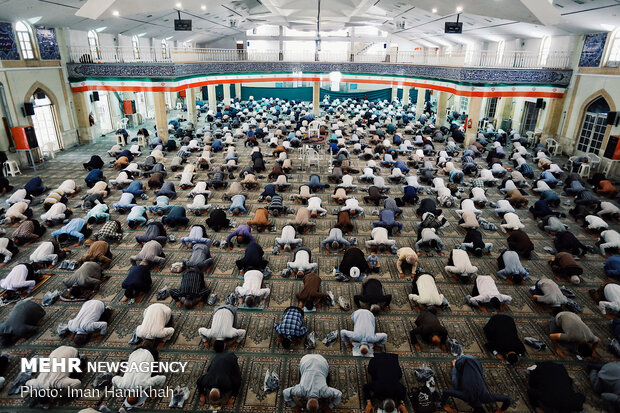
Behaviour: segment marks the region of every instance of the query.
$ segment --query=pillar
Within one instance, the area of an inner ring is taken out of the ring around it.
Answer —
[[[511,99],[511,98],[504,97],[500,97],[498,100],[494,119],[496,120],[495,126],[497,130],[501,127],[502,119],[504,119],[504,112],[506,111],[507,105],[510,105]]]
[[[73,93],[73,98],[79,134],[80,139],[80,143],[93,142],[93,132],[90,126],[89,117],[90,112],[89,107],[89,96],[90,92],[81,92],[79,93]]]
[[[313,84],[313,114],[318,117],[319,115],[320,94],[320,82],[316,81]]]
[[[195,126],[197,122],[196,97],[196,93],[194,88],[190,88],[186,90],[186,103],[188,116],[187,117],[189,122],[192,122]]]
[[[437,106],[437,127],[445,126],[446,122],[446,115],[448,96],[448,92],[439,91],[438,101]]]
[[[514,110],[512,114],[512,124],[511,128],[518,131],[520,129],[520,125],[522,120],[525,102],[525,98],[515,98]]]
[[[242,84],[240,83],[236,83],[234,84],[235,88],[235,98],[239,100],[242,100]]]
[[[159,138],[161,138],[164,143],[168,141],[169,137],[168,132],[168,125],[164,92],[153,92],[153,99],[155,106],[155,114],[156,126]]]
[[[465,148],[469,147],[476,140],[478,131],[478,124],[480,120],[480,116],[482,105],[482,97],[469,97],[468,117],[467,122],[469,123],[471,120],[471,127],[466,130],[464,145]]]
[[[398,88],[398,86],[396,85],[392,85],[391,92],[391,102],[393,102],[397,100]]]
[[[542,135],[554,138],[558,133],[558,129],[561,122],[562,113],[564,104],[564,97],[560,99],[549,99],[545,110],[547,112],[546,114],[545,121],[542,127]]]
[[[226,105],[230,105],[231,98],[230,89],[230,84],[222,84],[223,88],[224,104]]]
[[[217,108],[216,85],[208,85],[207,88],[208,96],[208,100],[209,110],[213,112],[215,115]]]
[[[422,88],[418,88],[417,102],[416,109],[416,117],[420,117],[424,112],[425,102],[426,89]]]
[[[410,102],[410,86],[403,86],[403,95],[402,104],[404,105],[408,105]]]

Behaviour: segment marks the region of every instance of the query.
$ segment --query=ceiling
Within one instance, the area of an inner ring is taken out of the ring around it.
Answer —
[[[426,45],[464,43],[474,40],[503,40],[604,31],[620,25],[620,0],[321,0],[149,0],[0,0],[0,21],[27,20],[37,24],[81,30],[102,29],[103,32],[145,36],[203,43],[230,36],[243,40],[246,30],[262,25],[283,25],[296,30],[315,30],[319,15],[321,31],[337,30],[345,27],[373,25],[399,38]],[[456,7],[464,8],[458,19],[464,23],[462,35],[447,35],[443,33],[444,21],[456,21]],[[177,9],[181,10],[181,17],[193,20],[193,32],[174,32],[173,20],[177,18]]]

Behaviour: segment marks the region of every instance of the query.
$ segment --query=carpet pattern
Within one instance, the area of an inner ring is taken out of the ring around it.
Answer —
[[[443,270],[448,258],[435,254],[420,256],[420,266],[436,276],[438,287],[451,303],[451,309],[441,312],[440,318],[451,335],[462,344],[465,353],[476,356],[484,365],[487,384],[492,392],[509,394],[513,401],[510,411],[528,412],[526,367],[542,360],[556,360],[566,366],[578,390],[587,395],[587,411],[601,411],[600,401],[591,389],[584,367],[586,362],[571,357],[560,359],[548,338],[549,309],[534,303],[526,285],[514,286],[497,278],[499,290],[514,297],[504,311],[515,318],[521,337],[532,336],[547,342],[548,349],[542,352],[530,351],[516,367],[506,366],[485,349],[483,327],[490,314],[464,304],[464,297],[471,292],[471,286],[453,282]],[[272,292],[261,311],[239,311],[240,326],[248,331],[247,337],[237,350],[243,374],[242,390],[233,407],[223,411],[240,412],[289,412],[283,401],[281,390],[298,383],[300,358],[308,352],[300,345],[287,352],[277,344],[273,323],[279,319],[284,308],[297,304],[295,295],[301,288],[301,280],[281,278],[279,273],[294,254],[271,255],[271,250],[286,221],[292,218],[291,214],[273,219],[277,231],[261,233],[256,237],[264,249],[274,274],[268,282]],[[177,242],[165,245],[166,266],[153,274],[153,289],[134,305],[122,302],[121,284],[130,267],[129,257],[141,249],[134,239],[143,229],[132,230],[127,227],[125,216],[112,211],[111,216],[123,222],[124,238],[111,248],[115,259],[105,274],[111,277],[94,296],[114,309],[106,337],[91,341],[79,350],[91,360],[125,361],[133,348],[128,342],[135,327],[141,323],[143,309],[157,301],[157,292],[164,287],[178,287],[182,275],[170,273],[170,265],[192,255]],[[414,369],[426,364],[435,370],[439,389],[450,388],[451,355],[422,343],[421,353],[410,343],[409,334],[419,309],[409,303],[410,282],[399,279],[394,255],[382,252],[379,256],[380,274],[385,290],[393,295],[391,309],[377,318],[377,331],[389,334],[385,350],[398,354],[404,371],[404,382],[409,389],[415,386]],[[320,342],[331,330],[352,329],[351,313],[323,305],[317,312],[306,314],[305,325],[317,335],[317,347],[313,352],[324,355],[330,363],[331,385],[343,391],[342,403],[335,409],[339,412],[361,412],[365,403],[362,394],[368,360],[353,358],[339,340],[328,348]],[[160,350],[161,360],[186,360],[190,369],[184,374],[167,374],[167,386],[188,386],[192,393],[183,410],[202,410],[195,388],[196,379],[204,373],[214,352],[203,347],[198,336],[198,328],[210,325],[213,307],[205,305],[188,311],[172,305],[175,334]],[[346,298],[353,304],[353,295],[362,290],[359,282],[339,283],[330,275],[341,259],[341,254],[327,254],[319,247],[337,218],[330,213],[338,206],[331,201],[329,189],[320,194],[328,215],[315,220],[317,229],[301,237],[318,264],[324,290]],[[71,343],[56,336],[56,326],[71,319],[79,310],[82,302],[58,302],[47,309],[38,334],[8,350],[13,356],[7,375],[7,384],[15,378],[19,370],[18,357],[49,354],[57,346]],[[604,362],[613,359],[604,345],[610,336],[609,319],[602,316],[587,292],[589,288],[597,288],[603,281],[603,256],[589,253],[581,263],[585,269],[582,284],[575,288],[576,301],[584,307],[582,318],[603,341],[597,353]],[[84,187],[85,173],[81,166],[93,153],[104,154],[115,142],[111,136],[63,153],[36,172],[51,190],[69,177]],[[219,297],[217,306],[242,282],[234,261],[242,256],[243,250],[236,246],[232,251],[212,248],[215,263],[206,275],[207,283]],[[536,248],[531,259],[522,261],[536,280],[543,275],[552,276],[543,247],[552,245],[552,238],[537,227],[529,212],[519,209],[519,214]],[[487,242],[495,243],[493,255],[470,259],[479,269],[479,274],[496,274],[496,254],[506,246],[504,232],[481,230]],[[406,207],[400,220],[404,225],[402,233],[395,237],[398,247],[414,246],[416,239],[415,207]],[[456,208],[444,209],[450,225],[440,232],[448,251],[463,240],[466,232],[457,225]],[[355,219],[353,233],[363,251],[376,217],[371,214],[375,206],[363,205],[367,215]],[[104,404],[111,408],[120,408],[122,400],[113,398],[104,400],[82,399],[59,403],[57,411],[72,411]],[[70,272],[53,267],[49,272],[55,274],[33,294],[39,302],[46,291],[62,289],[62,281]],[[297,192],[299,185],[308,181],[309,173],[297,169],[299,162],[294,158],[290,191],[283,193],[285,205],[299,208],[287,195]],[[0,410],[29,411],[20,396],[8,396],[6,387],[0,391]],[[246,192],[248,216],[232,217],[236,224],[245,223],[261,205],[258,201],[259,190]],[[262,390],[266,369],[277,372],[281,383],[280,391],[268,394]],[[38,244],[20,247],[20,253],[0,271],[2,278],[16,263],[25,261]],[[593,244],[596,239],[568,218],[563,220],[585,244]],[[186,206],[188,190],[180,190],[178,174],[171,172],[169,177],[174,183],[179,197],[172,204]],[[148,400],[142,411],[168,411],[168,399]],[[210,204],[228,207],[229,203],[223,200],[223,190],[213,192]],[[11,179],[12,184],[19,188],[34,174],[30,172]],[[237,148],[242,166],[246,165],[250,150],[241,144]],[[76,217],[86,215],[75,206],[83,192],[68,202]],[[79,259],[88,247],[73,247],[69,259]],[[487,196],[492,202],[503,198],[497,188],[489,188]],[[490,221],[500,223],[488,206],[481,216]],[[268,170],[275,164],[268,148],[263,147]],[[228,232],[213,233],[209,230],[208,237],[223,242]],[[204,224],[205,218],[187,214],[191,224]],[[121,195],[116,189],[106,201],[110,207]],[[168,231],[178,239],[188,234],[188,229]],[[360,200],[366,185],[357,183],[358,189],[352,193]],[[460,411],[471,411],[462,403],[453,399],[452,404]],[[83,377],[83,386],[92,386],[93,373]],[[12,306],[0,307],[0,320],[7,316]],[[155,199],[153,191],[148,190],[149,200],[137,202],[145,206]],[[107,179],[115,179],[117,171],[104,169]],[[198,171],[194,182],[207,179],[206,172]],[[326,160],[320,171],[323,181],[327,181]],[[400,187],[392,186],[391,197],[400,196]],[[354,167],[361,169],[364,162],[354,157]],[[34,207],[37,219],[43,211],[41,204]],[[531,205],[537,199],[527,190]],[[169,153],[164,164],[170,164],[173,155]],[[264,178],[259,180],[262,188],[268,180]],[[384,168],[380,175],[387,176],[390,172]],[[10,235],[16,226],[5,228]],[[567,213],[569,207],[562,204],[561,209]],[[221,152],[214,159],[224,160]],[[145,153],[136,161],[144,162]]]

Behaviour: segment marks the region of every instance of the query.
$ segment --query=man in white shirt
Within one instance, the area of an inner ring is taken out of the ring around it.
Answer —
[[[584,227],[586,227],[590,230],[596,232],[600,232],[608,229],[608,223],[600,217],[596,215],[587,215],[584,220]]]
[[[199,328],[198,333],[207,347],[212,340],[214,340],[214,350],[219,353],[224,350],[226,340],[236,339],[235,347],[242,342],[246,334],[246,330],[236,328],[237,324],[237,311],[235,307],[228,305],[218,306],[214,311],[211,322],[211,328]]]
[[[353,350],[353,344],[359,344],[359,350],[362,355],[365,355],[372,351],[373,346],[376,345],[381,347],[384,346],[387,340],[387,334],[383,333],[376,333],[376,323],[375,316],[371,311],[364,309],[357,309],[352,315],[352,319],[354,323],[354,330],[352,331],[343,329],[340,333],[341,339],[345,345],[350,351]]]
[[[64,390],[68,388],[74,389],[79,388],[81,384],[81,380],[70,377],[70,372],[59,369],[58,371],[42,372],[35,378],[28,380],[24,385],[34,390],[52,390],[50,389]],[[51,352],[48,357],[51,359],[61,361],[65,359],[75,358],[79,357],[78,351],[75,347],[67,346],[60,346]]]
[[[466,302],[470,305],[474,306],[478,306],[481,304],[491,303],[496,309],[503,303],[508,303],[512,301],[512,297],[508,295],[502,294],[499,292],[494,279],[490,276],[480,275],[476,278],[474,287],[472,291],[472,296],[468,295],[466,298]]]
[[[437,306],[448,305],[448,302],[444,295],[439,293],[434,278],[431,274],[422,274],[417,276],[412,283],[412,287],[413,293],[408,296],[410,301],[413,303],[430,306]]]
[[[472,277],[477,273],[478,269],[477,267],[472,265],[468,255],[465,250],[457,249],[452,249],[449,260],[448,265],[444,267],[445,271],[452,274],[456,275],[460,277],[462,281],[466,281]]]
[[[98,300],[89,300],[83,304],[78,314],[72,319],[68,323],[67,327],[69,331],[75,334],[74,339],[75,344],[79,346],[86,344],[90,333],[98,330],[100,335],[105,335],[107,330],[108,323],[111,312],[111,309],[107,308],[103,302]]]
[[[122,389],[132,389],[137,390],[141,388],[146,390],[151,387],[159,388],[163,386],[166,380],[165,375],[157,375],[153,376],[151,372],[146,369],[142,371],[139,369],[135,369],[125,372],[123,376],[113,376],[112,383],[115,388]],[[140,363],[152,363],[158,360],[158,354],[156,350],[151,348],[138,348],[130,354],[128,360],[129,366],[136,365],[140,365]],[[138,399],[134,397],[128,397],[127,402],[132,405],[137,403]]]
[[[613,283],[608,283],[595,290],[589,290],[589,292],[592,297],[598,304],[600,310],[602,314],[607,314],[607,312],[616,313],[620,312],[620,285]]]
[[[521,229],[525,227],[525,226],[520,220],[519,216],[512,212],[505,214],[503,218],[504,223],[499,226],[505,231],[509,231]]]
[[[172,312],[169,306],[160,303],[154,303],[145,309],[143,315],[143,323],[136,328],[136,336],[144,340],[159,340],[166,341],[171,338],[174,333],[174,328],[168,325],[172,325]]]
[[[287,269],[289,270],[299,278],[302,278],[307,272],[317,271],[318,267],[318,263],[311,263],[311,251],[307,248],[303,247],[296,250],[295,252],[293,261],[287,263]]]
[[[608,249],[620,249],[620,235],[617,231],[613,230],[607,230],[602,232],[601,232],[599,240],[597,243],[600,249],[602,255],[606,255],[605,250]]]
[[[320,197],[314,196],[308,199],[308,204],[307,208],[311,213],[312,217],[322,216],[326,214],[327,210],[321,207],[321,203],[322,201]]]
[[[277,248],[283,247],[285,251],[290,251],[290,250],[302,245],[303,240],[300,238],[295,238],[296,234],[294,226],[289,225],[285,225],[282,229],[281,237],[278,237],[274,240]]]
[[[322,356],[318,354],[310,354],[303,356],[300,362],[300,383],[283,391],[284,401],[290,406],[295,408],[299,402],[306,404],[306,410],[310,413],[319,413],[321,400],[326,403],[329,411],[339,404],[342,396],[342,392],[327,385],[327,378],[329,374],[329,366],[326,359]]]
[[[11,291],[16,291],[25,288],[27,293],[30,293],[37,283],[33,268],[28,264],[17,264],[10,272],[7,276],[0,281],[0,286],[6,290]]]
[[[244,300],[247,307],[252,307],[260,303],[260,300],[267,297],[270,293],[270,288],[262,288],[263,274],[260,270],[251,270],[244,273],[244,282],[242,286],[237,286],[235,289],[235,293]]]

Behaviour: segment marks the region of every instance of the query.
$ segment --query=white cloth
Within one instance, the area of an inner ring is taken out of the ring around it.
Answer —
[[[418,294],[410,294],[409,298],[416,303],[424,305],[434,305],[438,306],[442,304],[444,300],[444,295],[439,293],[433,276],[429,274],[422,274],[417,278],[416,283]]]
[[[171,338],[174,333],[174,327],[166,327],[171,317],[172,313],[171,309],[166,305],[159,303],[155,303],[144,309],[142,324],[136,328],[136,335],[140,338],[147,340],[160,339],[165,341]]]
[[[224,340],[236,338],[236,342],[241,342],[244,338],[246,334],[246,330],[242,329],[233,328],[234,314],[226,308],[221,308],[214,312],[211,323],[211,328],[200,327],[198,331],[201,338],[206,341],[215,340]]]
[[[100,334],[105,335],[107,328],[107,322],[98,321],[105,310],[105,305],[102,301],[96,300],[89,300],[84,303],[76,316],[68,322],[68,329],[72,332],[78,334],[83,334],[99,330]]]
[[[236,294],[242,297],[247,296],[263,297],[267,297],[270,292],[270,288],[262,288],[263,274],[261,271],[255,270],[245,271],[244,278],[244,282],[242,286],[237,286],[235,289]]]
[[[445,271],[456,274],[474,274],[478,271],[477,267],[472,265],[469,258],[468,254],[465,250],[457,249],[453,249],[452,252],[452,257],[454,265],[449,265],[445,266]]]
[[[165,383],[166,377],[163,375],[152,376],[149,371],[141,372],[143,371],[127,371],[123,376],[114,376],[112,379],[113,386],[119,389],[135,389],[142,388],[146,389],[150,387],[161,387]],[[140,363],[151,363],[155,361],[153,355],[147,349],[139,348],[130,354],[128,361],[129,365],[140,365]]]
[[[23,264],[18,264],[11,270],[7,276],[0,281],[0,286],[6,290],[13,291],[23,288],[27,288],[28,293],[32,290],[36,284],[35,280],[26,280],[28,273],[28,268]]]
[[[32,262],[46,262],[55,261],[57,258],[57,254],[54,254],[54,247],[53,243],[49,241],[46,241],[41,243],[29,257]]]
[[[487,303],[491,301],[491,299],[496,298],[503,303],[508,303],[512,301],[512,297],[508,295],[502,294],[498,291],[495,281],[491,276],[481,275],[476,278],[476,284],[479,294],[479,295],[470,298],[470,303],[476,305],[482,303]]]
[[[53,204],[48,211],[41,215],[41,219],[45,221],[59,220],[63,220],[66,218],[65,213],[67,209],[66,205],[60,202],[56,202],[58,203]]]

